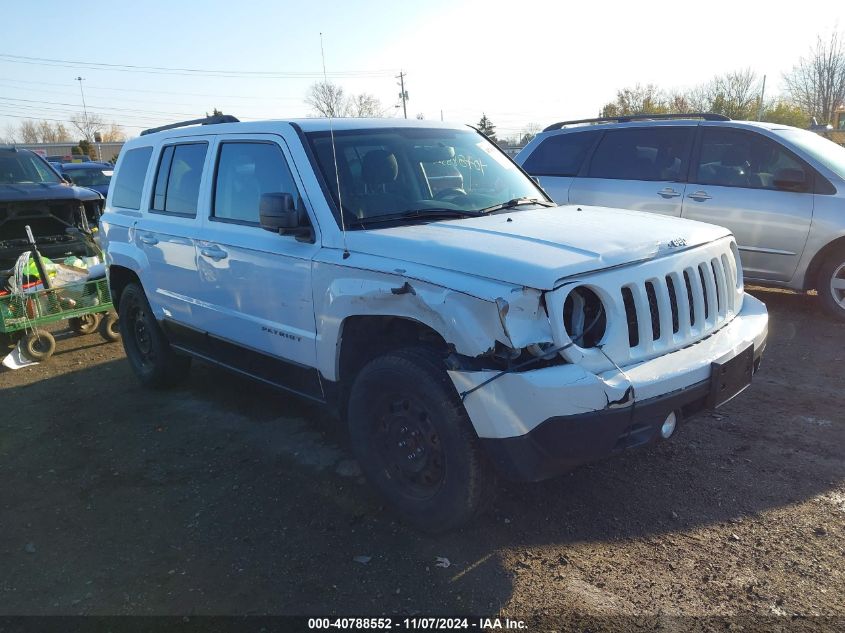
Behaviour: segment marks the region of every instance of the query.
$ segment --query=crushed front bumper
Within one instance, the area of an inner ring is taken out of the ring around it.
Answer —
[[[742,310],[731,322],[709,337],[690,346],[649,361],[595,375],[573,364],[505,374],[468,394],[474,388],[496,375],[496,371],[472,371],[454,370],[449,372],[459,394],[466,394],[464,404],[479,437],[489,456],[504,476],[519,480],[541,480],[628,448],[646,444],[658,438],[661,424],[672,411],[686,419],[720,401],[713,370],[744,354],[750,354],[756,371],[765,348],[768,330],[768,315],[762,302],[746,294]]]

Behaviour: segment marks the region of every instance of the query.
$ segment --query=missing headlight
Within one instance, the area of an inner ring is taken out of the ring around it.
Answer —
[[[563,315],[564,327],[571,340],[580,347],[585,348],[596,347],[604,337],[607,324],[606,311],[600,298],[594,291],[585,286],[578,286],[569,292],[564,304]]]

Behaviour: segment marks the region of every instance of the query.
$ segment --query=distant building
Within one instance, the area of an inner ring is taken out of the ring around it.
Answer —
[[[16,147],[32,150],[43,156],[72,156],[72,148],[78,147],[78,143],[74,142],[66,142],[64,143],[15,143]],[[92,143],[91,146],[94,160],[109,161],[117,157],[124,143],[122,140],[118,142],[110,142]]]

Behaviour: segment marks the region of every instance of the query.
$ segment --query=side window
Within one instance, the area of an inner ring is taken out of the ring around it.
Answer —
[[[561,134],[548,137],[539,144],[524,163],[523,167],[529,174],[537,176],[573,176],[577,175],[586,156],[598,135],[595,131],[575,133]]]
[[[291,193],[297,206],[301,205],[301,199],[289,168],[280,148],[276,144],[263,142],[225,142],[220,145],[215,181],[214,204],[212,214],[215,219],[259,224],[259,203],[262,193]]]
[[[152,147],[143,147],[127,151],[122,160],[121,168],[117,174],[110,202],[113,206],[136,210],[140,209],[142,191],[147,169],[152,152]]]
[[[703,131],[700,154],[694,170],[694,182],[701,184],[759,189],[778,189],[774,182],[780,178],[809,183],[809,175],[802,162],[778,144],[758,134],[729,128],[705,127]]]
[[[208,144],[203,142],[167,146],[163,149],[158,169],[151,208],[159,212],[190,216],[196,216],[200,185]]]
[[[619,129],[607,131],[594,153],[588,173],[588,177],[597,178],[652,181],[675,181],[683,179],[683,167],[687,157],[692,127],[658,127],[654,127]]]

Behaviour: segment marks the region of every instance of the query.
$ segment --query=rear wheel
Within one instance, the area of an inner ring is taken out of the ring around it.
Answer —
[[[127,357],[134,371],[142,383],[149,387],[166,387],[176,384],[186,377],[190,368],[191,359],[174,352],[157,322],[141,287],[137,284],[131,282],[121,293],[120,304],[119,331]]]
[[[845,250],[839,250],[826,260],[820,269],[817,285],[817,291],[827,312],[834,317],[841,321],[845,321]]]
[[[101,321],[102,315],[98,313],[91,313],[72,318],[68,320],[69,327],[74,331],[80,334],[89,334],[96,331]]]
[[[442,360],[432,351],[422,348],[407,348],[389,352],[367,363],[356,377],[350,393],[348,414],[352,447],[364,473],[406,521],[427,532],[443,532],[468,522],[485,508],[495,484],[495,476],[481,449],[470,421],[443,367]]]

